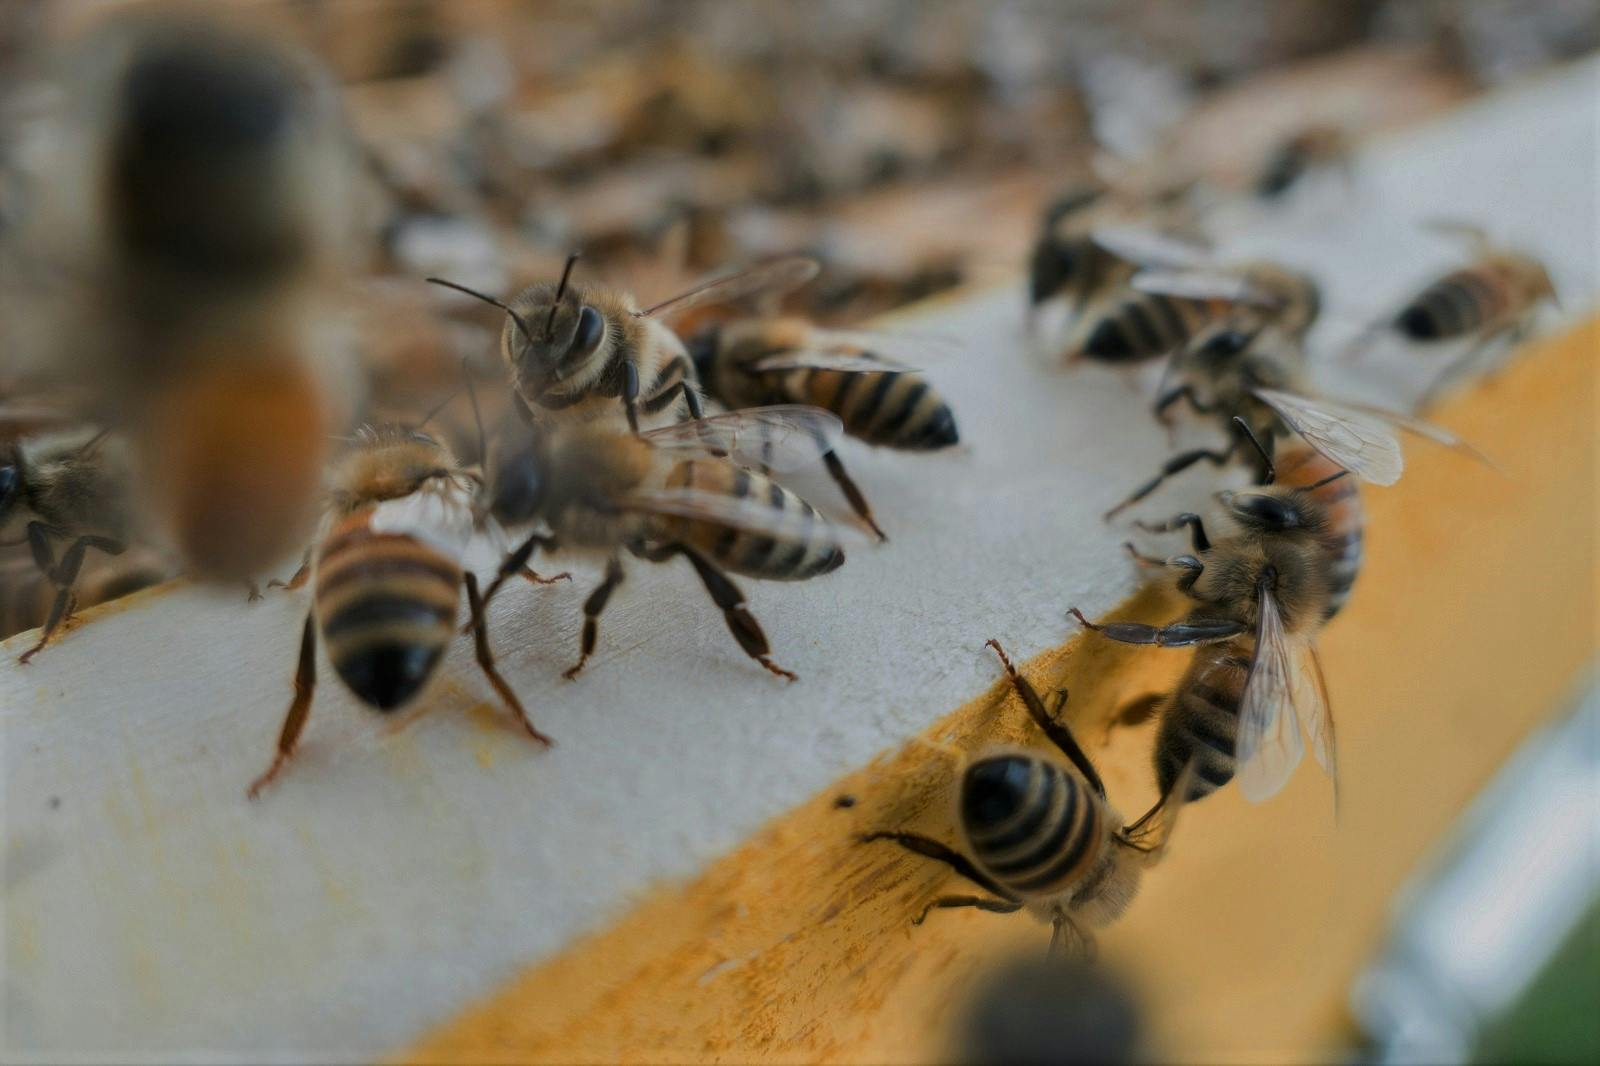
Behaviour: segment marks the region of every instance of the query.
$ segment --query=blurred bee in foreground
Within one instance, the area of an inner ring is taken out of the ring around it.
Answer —
[[[54,590],[38,642],[18,657],[25,664],[50,642],[58,627],[70,618],[80,600],[75,588],[88,551],[118,556],[126,549],[133,531],[130,460],[126,441],[117,434],[92,429],[39,435],[17,441],[0,460],[0,543],[26,544],[36,568]],[[59,558],[55,551],[65,544]]]
[[[1147,1046],[1149,1027],[1136,989],[1106,966],[1062,955],[1041,958],[1030,956],[1008,960],[985,975],[965,1005],[952,1060],[973,1066],[1124,1066],[1156,1060]]]
[[[1347,131],[1337,125],[1317,124],[1301,129],[1280,142],[1268,155],[1255,183],[1256,194],[1263,199],[1277,199],[1313,171],[1334,166],[1343,166],[1348,177],[1354,146]]]
[[[814,259],[795,257],[776,260],[708,282],[642,310],[630,294],[598,285],[571,282],[576,255],[569,258],[559,283],[534,284],[507,303],[441,279],[428,279],[497,306],[507,313],[500,347],[518,397],[531,408],[586,420],[610,414],[619,399],[631,431],[703,416],[694,366],[681,340],[663,320],[707,303],[732,301],[758,293],[787,291],[813,278],[819,266]]]
[[[1125,824],[1107,800],[1103,781],[1060,714],[1066,692],[1051,713],[1031,684],[1017,672],[997,641],[990,640],[1013,686],[1036,725],[1067,759],[1070,766],[1028,751],[1002,751],[984,755],[963,769],[955,818],[965,845],[961,852],[916,833],[888,830],[865,833],[860,841],[890,840],[913,852],[945,863],[992,896],[942,895],[925,906],[912,923],[920,926],[932,909],[966,907],[1006,914],[1026,908],[1053,925],[1050,952],[1092,953],[1092,932],[1117,920],[1132,902],[1144,870],[1162,859],[1182,802],[1184,780],[1175,780],[1152,809],[1135,823]]]
[[[1161,707],[1154,759],[1158,787],[1166,794],[1189,765],[1195,776],[1184,799],[1199,799],[1238,776],[1241,792],[1251,801],[1263,801],[1282,789],[1303,755],[1300,725],[1309,736],[1316,759],[1337,785],[1334,728],[1314,639],[1329,616],[1338,581],[1330,546],[1334,521],[1319,493],[1346,476],[1344,469],[1306,485],[1278,485],[1269,466],[1265,485],[1217,495],[1237,531],[1213,543],[1199,515],[1182,514],[1150,531],[1190,530],[1193,552],[1163,561],[1135,554],[1139,561],[1178,572],[1176,587],[1198,604],[1182,622],[1162,627],[1130,622],[1090,623],[1074,606],[1069,612],[1090,630],[1122,643],[1163,647],[1200,647],[1174,692]]]
[[[596,648],[599,618],[623,577],[622,551],[655,563],[681,555],[692,565],[741,648],[770,672],[794,681],[796,675],[772,662],[768,640],[728,572],[768,580],[803,580],[836,570],[845,561],[839,530],[806,501],[763,474],[739,464],[760,462],[779,473],[814,463],[835,445],[843,431],[836,418],[812,407],[770,407],[688,422],[633,435],[601,422],[529,428],[521,438],[504,447],[491,475],[485,511],[505,528],[524,528],[542,519],[551,533],[533,532],[505,560],[483,598],[486,604],[509,577],[521,573],[536,550],[578,549],[605,557],[605,576],[585,602],[579,659],[563,676],[575,678]]]
[[[1142,229],[1104,228],[1093,233],[1093,242],[1134,267],[1126,283],[1107,293],[1086,311],[1069,348],[1069,357],[1122,365],[1170,356],[1194,340],[1223,347],[1244,343],[1251,330],[1271,325],[1294,344],[1301,344],[1320,313],[1320,288],[1308,276],[1269,261],[1219,265],[1206,249],[1189,241]]]
[[[701,381],[709,396],[730,409],[782,404],[819,406],[841,418],[846,433],[873,445],[909,451],[932,451],[956,445],[960,435],[947,400],[912,368],[891,358],[883,349],[929,343],[888,334],[824,329],[798,318],[741,319],[708,328],[692,339],[689,346]],[[872,515],[871,508],[833,450],[824,455],[825,466],[856,512],[882,541],[888,539]]]
[[[188,574],[206,580],[245,581],[288,553],[310,523],[338,403],[333,397],[314,307],[336,254],[346,206],[341,195],[343,152],[335,94],[307,55],[226,22],[137,13],[112,17],[80,47],[62,72],[66,103],[59,133],[60,156],[42,185],[35,237],[54,276],[79,282],[62,296],[57,378],[93,381],[92,416],[129,435],[154,527],[181,553]],[[96,321],[94,343],[84,344],[85,307]]]
[[[475,575],[462,564],[463,553],[475,531],[473,505],[481,479],[459,466],[446,447],[421,431],[391,425],[361,429],[354,450],[334,470],[331,505],[312,555],[287,587],[296,588],[311,580],[313,603],[304,622],[294,692],[271,765],[248,789],[252,798],[281,773],[293,753],[308,718],[316,680],[316,647],[319,633],[338,676],[361,702],[384,715],[414,702],[424,692],[455,633],[460,590],[465,586],[478,664],[507,707],[533,740],[548,746],[551,741],[535,727],[518,698],[496,670]]]
[[[1426,345],[1466,339],[1471,345],[1445,368],[1421,400],[1423,407],[1471,366],[1484,351],[1500,340],[1513,347],[1531,334],[1537,314],[1544,301],[1558,298],[1546,265],[1528,254],[1492,245],[1481,228],[1459,222],[1434,222],[1431,227],[1464,238],[1474,250],[1475,260],[1433,281],[1404,304],[1389,326],[1409,341]],[[1352,349],[1358,352],[1373,332],[1369,330]]]

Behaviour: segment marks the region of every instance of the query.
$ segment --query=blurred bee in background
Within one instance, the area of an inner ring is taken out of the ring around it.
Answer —
[[[154,532],[172,542],[190,574],[204,580],[245,581],[289,552],[308,526],[339,406],[323,320],[314,314],[326,274],[336,263],[347,206],[342,196],[344,145],[333,91],[307,56],[230,23],[136,13],[112,16],[67,58],[60,80],[66,96],[58,137],[60,152],[40,190],[38,220],[30,238],[55,277],[68,282],[51,378],[95,383],[89,414],[128,435]],[[91,307],[96,341],[85,345],[82,320]]]
[[[984,975],[970,1002],[965,1005],[952,1060],[974,1066],[1123,1066],[1155,1060],[1146,1047],[1148,1027],[1140,1000],[1127,981],[1104,966],[1077,958],[1059,956],[1014,958]]]
[[[447,448],[421,430],[388,425],[360,429],[353,450],[338,463],[332,478],[331,502],[313,553],[287,587],[312,583],[312,605],[304,622],[293,696],[271,765],[248,789],[252,798],[281,773],[293,753],[309,715],[316,679],[316,649],[319,633],[338,677],[363,704],[386,715],[413,703],[425,691],[454,636],[461,588],[466,589],[477,662],[495,690],[532,739],[548,747],[550,739],[538,730],[495,666],[475,575],[462,565],[462,556],[475,531],[473,505],[482,479],[459,465]]]
[[[891,358],[884,350],[930,343],[882,333],[822,329],[801,318],[740,319],[710,327],[691,339],[689,346],[701,383],[711,398],[732,409],[782,404],[816,405],[838,416],[848,434],[875,446],[912,451],[933,451],[958,444],[959,434],[952,410],[941,394],[910,367]],[[824,455],[825,466],[856,512],[882,541],[888,539],[872,515],[871,508],[833,450]]]
[[[1354,147],[1347,131],[1336,125],[1316,124],[1297,131],[1280,142],[1268,155],[1255,183],[1256,195],[1263,199],[1278,199],[1308,174],[1316,170],[1337,165],[1343,167],[1348,177]]]
[[[1420,405],[1426,406],[1473,364],[1484,351],[1500,340],[1513,347],[1532,333],[1537,312],[1545,300],[1556,301],[1557,295],[1546,266],[1530,255],[1491,244],[1481,227],[1452,221],[1430,223],[1431,228],[1462,237],[1472,246],[1476,260],[1433,281],[1405,303],[1389,327],[1411,342],[1428,345],[1457,340],[1470,340],[1470,346],[1447,366],[1424,395]],[[1352,349],[1359,352],[1374,331],[1369,330]]]
[[[120,556],[133,534],[131,465],[127,444],[118,434],[92,429],[39,435],[17,441],[0,458],[0,544],[26,545],[37,571],[52,588],[51,600],[38,641],[17,659],[25,664],[50,642],[58,627],[70,618],[80,601],[76,586],[88,551]]]
[[[628,293],[593,284],[571,283],[575,254],[569,258],[559,282],[533,285],[506,303],[442,279],[429,279],[501,308],[508,316],[502,335],[502,355],[511,374],[514,389],[531,412],[560,412],[556,417],[586,420],[610,414],[619,399],[631,431],[703,416],[693,363],[680,339],[662,320],[703,304],[732,301],[758,293],[787,291],[811,279],[819,268],[815,260],[802,257],[784,258],[716,279],[642,310]]]
[[[894,829],[862,834],[861,842],[890,840],[913,852],[942,862],[992,895],[941,895],[925,906],[912,923],[919,926],[933,909],[967,907],[998,913],[1012,913],[1026,908],[1053,925],[1050,953],[1092,954],[1092,932],[1120,919],[1137,892],[1144,870],[1163,859],[1189,781],[1180,774],[1147,815],[1127,825],[1110,805],[1100,775],[1059,714],[1066,698],[1064,689],[1052,713],[1035,689],[1018,673],[997,641],[990,640],[1013,686],[1036,725],[1067,759],[1070,766],[1028,751],[1002,751],[984,755],[963,769],[955,818],[964,842],[961,852],[926,836]]]
[[[596,648],[599,617],[624,576],[620,555],[624,551],[649,562],[663,562],[680,555],[689,560],[743,650],[770,672],[794,681],[796,675],[772,662],[768,640],[728,573],[769,580],[796,581],[830,573],[845,561],[840,532],[809,503],[764,475],[739,464],[757,461],[781,472],[814,463],[837,442],[843,430],[834,416],[812,408],[774,407],[691,421],[634,435],[602,421],[531,427],[505,444],[493,465],[484,510],[503,527],[517,530],[543,520],[550,532],[533,532],[506,558],[484,596],[486,604],[508,578],[520,573],[536,550],[578,549],[605,557],[605,576],[585,602],[579,659],[563,676],[575,678]]]
[[[1187,202],[1188,182],[1158,189],[1146,196],[1117,186],[1094,181],[1069,190],[1047,208],[1030,254],[1028,327],[1030,334],[1038,333],[1038,318],[1047,304],[1059,301],[1065,313],[1064,334],[1069,355],[1083,345],[1082,320],[1124,289],[1138,268],[1138,263],[1096,239],[1098,231],[1113,226],[1143,225],[1153,231],[1187,233],[1194,219]]]
[[[1125,284],[1103,294],[1093,307],[1087,309],[1068,348],[1069,357],[1121,365],[1172,356],[1198,335],[1215,344],[1247,335],[1239,319],[1247,316],[1258,328],[1271,323],[1295,344],[1301,343],[1320,313],[1320,292],[1314,281],[1305,275],[1271,262],[1251,262],[1234,265],[1219,265],[1206,250],[1186,240],[1142,229],[1097,229],[1092,239],[1120,260],[1136,266]]]
[[[1068,612],[1088,629],[1118,642],[1167,648],[1196,646],[1200,648],[1174,691],[1161,706],[1154,757],[1157,784],[1165,796],[1189,766],[1194,776],[1184,799],[1202,798],[1237,776],[1245,798],[1258,802],[1271,797],[1285,785],[1304,753],[1299,729],[1303,725],[1318,762],[1337,784],[1334,728],[1314,639],[1328,617],[1337,582],[1329,545],[1334,522],[1320,493],[1348,475],[1343,469],[1306,485],[1279,485],[1263,448],[1256,444],[1269,473],[1260,487],[1217,495],[1236,531],[1213,543],[1199,515],[1182,514],[1150,531],[1190,530],[1193,552],[1163,561],[1134,553],[1137,560],[1178,572],[1176,587],[1197,604],[1181,622],[1161,627],[1129,622],[1090,623],[1075,607]]]

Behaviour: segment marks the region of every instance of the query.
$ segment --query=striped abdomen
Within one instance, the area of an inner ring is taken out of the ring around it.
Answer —
[[[1019,898],[1061,895],[1091,873],[1100,857],[1105,840],[1104,813],[1099,797],[1076,774],[1052,762],[1025,754],[1006,754],[984,758],[969,766],[963,778],[960,801],[960,822],[976,863]]]
[[[781,373],[777,390],[782,398],[774,402],[809,404],[829,410],[840,418],[848,433],[870,444],[906,450],[938,450],[960,442],[953,413],[940,394],[919,374],[802,369]]]
[[[417,695],[431,676],[454,634],[461,574],[458,562],[414,537],[397,533],[377,533],[370,528],[371,511],[362,511],[343,520],[325,538],[318,553],[313,606],[329,658],[342,680],[361,700],[382,711],[394,710]]]
[[[1219,312],[1219,304],[1171,297],[1165,295],[1128,290],[1120,292],[1085,326],[1082,354],[1091,360],[1115,363],[1141,361],[1165,356],[1179,349],[1204,325]]]
[[[1501,275],[1496,271],[1480,266],[1458,270],[1429,285],[1398,313],[1395,324],[1398,330],[1412,340],[1422,342],[1446,340],[1467,335],[1500,318],[1510,307],[1510,294]]]
[[[1362,564],[1364,552],[1364,513],[1357,478],[1346,476],[1315,489],[1310,495],[1324,508],[1328,525],[1322,540],[1328,556],[1329,589],[1324,622],[1334,617],[1348,600]],[[1341,468],[1309,447],[1298,444],[1274,460],[1278,477],[1285,484],[1309,485],[1337,473]]]
[[[657,519],[659,538],[694,547],[730,571],[753,577],[776,580],[801,580],[832,571],[844,562],[844,551],[829,540],[827,520],[806,501],[764,475],[723,460],[695,459],[681,462],[667,475],[666,488],[687,488],[741,500],[769,509],[776,520],[793,532],[778,536],[743,531],[709,521],[675,518]]]
[[[1191,759],[1195,760],[1195,773],[1188,800],[1202,799],[1230,781],[1235,771],[1235,745],[1238,729],[1238,715],[1251,665],[1250,656],[1235,643],[1202,646],[1197,652],[1162,713],[1153,750],[1153,759],[1159,792],[1165,797]]]

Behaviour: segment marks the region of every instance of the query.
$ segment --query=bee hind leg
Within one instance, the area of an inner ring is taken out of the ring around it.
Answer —
[[[875,520],[870,506],[864,495],[848,473],[835,451],[830,449],[823,457],[826,470],[841,490],[853,511],[866,523],[881,542],[888,542],[888,537]]]
[[[972,908],[993,913],[1014,913],[1022,909],[1023,903],[1014,901],[995,899],[971,895],[952,895],[938,897],[926,904],[912,921],[912,925],[922,925],[930,912],[936,909]]]
[[[1001,899],[1020,907],[1021,903],[1008,891],[976,867],[967,857],[934,839],[914,833],[891,830],[881,830],[860,834],[857,838],[857,843],[869,843],[881,840],[891,841],[914,853],[948,865],[958,874]]]
[[[771,673],[791,681],[799,680],[797,675],[773,662],[770,656],[770,645],[760,624],[747,608],[743,594],[725,572],[693,550],[680,545],[674,549],[687,557],[696,570],[713,601],[722,611],[728,628],[745,652]]]
[[[246,795],[252,800],[257,798],[262,789],[279,775],[291,757],[308,718],[316,681],[315,651],[316,647],[316,625],[314,615],[308,612],[304,625],[292,700],[281,729],[275,756],[268,769],[250,785]]]

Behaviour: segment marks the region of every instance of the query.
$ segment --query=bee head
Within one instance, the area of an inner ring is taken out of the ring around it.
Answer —
[[[583,302],[582,293],[569,287],[569,278],[579,254],[573,253],[568,259],[559,283],[552,290],[547,283],[531,287],[515,302],[525,309],[522,317],[513,313],[503,335],[506,357],[519,382],[541,390],[566,378],[599,348],[606,335],[606,321],[597,309]]]
[[[1233,519],[1245,529],[1262,533],[1279,533],[1312,528],[1315,523],[1305,500],[1292,490],[1264,488],[1257,490],[1218,493],[1218,498]]]

